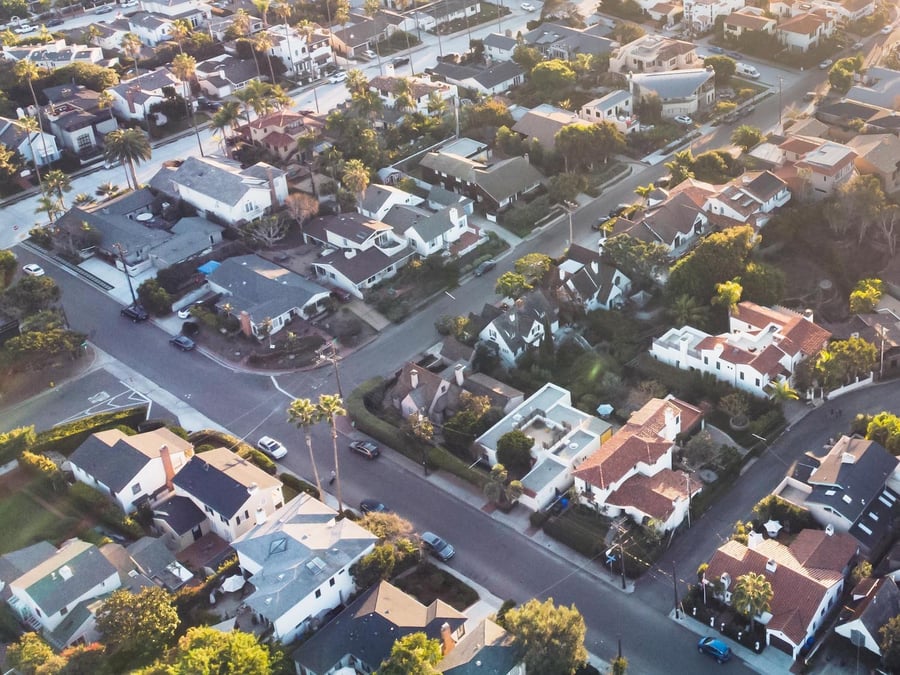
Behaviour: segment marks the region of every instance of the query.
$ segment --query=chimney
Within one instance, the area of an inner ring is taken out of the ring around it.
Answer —
[[[267,171],[266,169],[270,193],[271,206],[274,208],[279,204],[279,202],[276,191],[273,175],[272,168],[268,166]]]
[[[458,386],[462,387],[464,382],[464,374],[465,366],[461,364],[457,364],[454,369],[455,381]]]
[[[250,316],[247,312],[242,310],[239,316],[239,321],[242,332],[248,337],[252,337],[253,334],[252,329]]]
[[[592,273],[595,275],[599,274],[599,261],[597,260],[592,260],[590,264],[591,266]]]
[[[126,92],[126,97],[130,113],[135,113],[134,92],[134,87],[129,87]]]
[[[777,568],[777,564],[775,560],[773,559],[769,559],[766,564],[766,570],[773,573],[776,572]]]
[[[833,525],[834,524],[828,524],[825,529],[825,531],[826,535],[830,537],[834,535],[835,529]]]
[[[173,490],[173,480],[175,476],[173,465],[171,459],[170,450],[165,444],[160,447],[160,458],[164,468],[165,482],[166,487],[169,491]]]
[[[410,372],[410,381],[412,389],[417,389],[419,382],[418,371],[413,368]]]
[[[267,519],[266,511],[261,507],[255,511],[255,520],[257,525],[261,525],[265,523]]]
[[[441,627],[442,654],[445,656],[450,653],[456,644],[451,634],[451,629],[449,623],[445,622]]]
[[[803,313],[803,317],[807,320],[811,322],[813,322],[814,318],[813,310],[811,309],[806,309]]]

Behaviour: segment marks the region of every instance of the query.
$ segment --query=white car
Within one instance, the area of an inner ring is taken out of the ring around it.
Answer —
[[[377,54],[376,52],[370,49],[368,49],[363,52],[363,56],[370,60],[376,59],[378,55]]]
[[[818,66],[820,70],[826,70],[832,66],[833,64],[833,60],[831,59],[826,59],[821,62],[820,61],[819,66]]]
[[[40,266],[36,264],[28,264],[23,266],[23,270],[26,275],[33,276],[37,277],[46,275],[44,269]]]
[[[526,2],[520,5],[521,8],[526,11],[530,12],[535,11],[535,6],[530,3]]]
[[[13,31],[17,34],[22,35],[37,31],[37,27],[32,25],[26,24],[22,24]]]
[[[266,436],[262,436],[257,443],[257,447],[273,459],[280,459],[286,456],[287,451],[283,444],[273,438]]]
[[[674,117],[674,121],[680,124],[685,125],[693,125],[693,121],[691,117],[686,115],[679,115]]]
[[[329,77],[329,83],[338,83],[346,81],[348,76],[346,71],[338,71]]]
[[[882,35],[889,35],[893,32],[894,28],[892,25],[886,25],[880,31]]]

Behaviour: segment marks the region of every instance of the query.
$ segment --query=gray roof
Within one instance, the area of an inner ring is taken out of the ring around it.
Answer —
[[[69,457],[70,462],[110,488],[114,493],[118,493],[151,461],[149,457],[122,440],[117,441],[114,445],[110,446],[91,434]]]
[[[499,203],[510,197],[539,185],[543,179],[543,175],[524,157],[514,157],[493,165],[485,169],[475,169],[475,181],[478,186]]]
[[[72,228],[72,231],[77,231],[86,223],[100,233],[102,245],[109,248],[115,243],[121,243],[126,250],[131,251],[147,246],[152,246],[161,243],[170,237],[169,233],[164,230],[149,228],[139,222],[124,216],[105,215],[102,211],[102,204],[94,211],[88,211],[79,207],[73,207],[56,222],[59,228]]]
[[[230,520],[249,499],[248,487],[203,458],[205,453],[194,455],[174,477],[173,484],[196,498],[219,514]],[[250,464],[234,453],[234,462]]]
[[[554,23],[544,23],[522,36],[525,43],[545,51],[552,49],[560,49],[571,55],[579,53],[600,54],[611,52],[613,41],[596,33],[604,29],[578,29]]]
[[[491,47],[504,50],[514,50],[518,43],[518,42],[515,38],[499,33],[492,33],[483,39],[485,47]]]
[[[473,80],[485,88],[489,89],[509,81],[519,76],[524,76],[525,70],[513,61],[500,61],[486,68],[456,65],[445,62],[440,63],[434,68],[434,72],[454,82],[462,82],[469,79]]]
[[[404,233],[411,228],[426,242],[431,242],[453,227],[453,223],[450,218],[450,211],[452,207],[448,207],[436,213],[432,213],[416,207],[401,205],[395,205],[387,213],[383,219],[385,223],[394,227],[397,232]]]
[[[0,556],[0,582],[8,585],[3,592],[4,597],[9,595],[8,584],[21,576],[27,571],[42,563],[54,555],[57,550],[53,545],[46,541],[42,541],[25,548],[10,552]]]
[[[189,157],[174,171],[164,166],[151,181],[151,187],[159,189],[168,194],[174,194],[171,185],[166,178],[178,185],[186,187],[230,205],[236,205],[251,187],[266,187],[270,174],[273,178],[284,174],[283,171],[265,163],[260,162],[246,169],[241,169],[240,164],[234,161],[220,158],[205,158]],[[158,175],[162,180],[157,180]]]
[[[150,29],[154,29],[167,24],[171,22],[167,18],[141,11],[128,17],[129,24],[133,26],[140,26]]]
[[[425,154],[420,161],[420,166],[469,182],[474,182],[474,173],[475,169],[484,167],[483,163],[450,153],[432,151]]]
[[[873,638],[880,639],[880,629],[891,619],[900,615],[900,592],[894,579],[890,576],[879,579],[876,583],[877,587],[863,599],[855,609],[852,619],[859,619]]]
[[[450,206],[455,205],[464,206],[473,200],[470,198],[447,189],[439,185],[433,185],[429,191],[428,196],[428,202],[445,206]]]
[[[175,556],[167,547],[165,541],[160,538],[145,536],[127,547],[127,551],[133,561],[142,574],[171,591],[181,587],[185,582],[180,576],[172,571],[173,564],[177,564]]]
[[[521,650],[515,645],[513,636],[497,624],[489,619],[482,619],[473,629],[469,631],[437,665],[438,670],[446,675],[508,675],[522,660]]]
[[[251,577],[255,591],[243,601],[255,611],[273,622],[306,598],[341,570],[347,568],[373,547],[379,541],[376,536],[349,519],[336,520],[337,511],[302,492],[278,513],[278,517],[256,526],[233,542],[232,546],[240,555],[257,563],[262,569]]]
[[[656,93],[662,101],[684,98],[694,95],[700,87],[714,77],[714,71],[701,68],[649,73],[636,73],[631,76],[633,86],[637,86],[642,90],[648,90]]]
[[[154,507],[154,519],[164,520],[174,532],[179,535],[185,534],[201,524],[206,520],[206,516],[190,498],[182,496],[174,495]]]
[[[210,281],[230,293],[228,301],[234,308],[235,312],[245,311],[258,321],[266,317],[273,317],[281,315],[293,309],[303,309],[309,302],[315,302],[328,295],[329,291],[320,285],[276,264],[252,254],[225,259],[209,276]]]
[[[156,199],[155,195],[147,188],[142,188],[135,191],[129,191],[112,199],[102,203],[101,212],[105,215],[129,215],[141,210],[146,210],[153,204]]]
[[[128,90],[132,87],[136,87],[142,91],[159,91],[168,86],[178,86],[179,82],[172,73],[163,67],[161,67],[153,71],[122,82],[118,85],[112,88],[121,98],[126,99],[128,94]]]
[[[217,57],[213,59],[209,59],[197,64],[197,70],[204,73],[216,73],[221,70],[221,75],[229,83],[235,85],[241,85],[251,80],[258,79],[259,73],[255,61],[251,59],[239,59],[228,55],[226,58]]]
[[[884,108],[895,110],[900,106],[900,72],[891,69],[879,67],[872,67],[865,70],[865,81],[870,84],[864,85],[856,85],[850,88],[845,97],[847,99]]]

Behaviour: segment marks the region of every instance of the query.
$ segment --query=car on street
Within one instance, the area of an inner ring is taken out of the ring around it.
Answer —
[[[407,65],[411,62],[409,57],[397,57],[392,60],[392,64],[396,67]]]
[[[756,107],[754,105],[750,105],[742,108],[738,110],[738,114],[740,118],[746,117],[750,115],[755,111]]]
[[[477,277],[479,277],[494,269],[496,266],[496,260],[490,259],[479,264],[475,270],[474,275]]]
[[[894,28],[891,24],[884,26],[880,31],[882,35],[889,35],[893,32]]]
[[[186,319],[190,318],[191,314],[191,306],[189,305],[177,311],[177,317],[180,319]]]
[[[674,117],[674,121],[680,124],[685,125],[692,125],[693,121],[691,117],[687,115],[679,115]]]
[[[371,60],[376,59],[378,56],[376,52],[370,49],[368,49],[363,52],[363,56],[368,59]]]
[[[714,54],[716,54],[720,55],[725,53],[723,48],[718,47],[713,45],[709,45],[711,46],[708,46],[708,50]]]
[[[139,304],[134,304],[123,308],[120,312],[121,316],[130,319],[132,322],[137,323],[148,320],[149,316],[148,312]]]
[[[193,350],[197,344],[193,340],[184,335],[178,335],[170,338],[169,343],[185,352]]]
[[[817,92],[815,91],[809,91],[804,94],[803,99],[805,101],[813,101],[815,100],[817,96]]]
[[[824,59],[824,60],[820,62],[818,66],[820,70],[826,70],[831,67],[834,63],[832,59]]]
[[[54,18],[47,21],[45,25],[48,27],[54,27],[59,26],[64,24],[64,20],[60,18]]]
[[[722,121],[727,124],[734,123],[739,119],[740,115],[737,110],[732,110],[724,115],[722,118]]]
[[[614,217],[610,217],[606,218],[602,217],[592,223],[591,228],[597,231],[601,231],[609,229],[613,224]]]
[[[520,5],[521,8],[526,11],[531,12],[535,11],[535,7],[532,3],[525,2]]]
[[[729,661],[732,655],[732,649],[722,641],[709,635],[700,639],[698,643],[698,652],[712,656],[720,664]]]
[[[382,502],[372,499],[365,499],[360,502],[359,507],[361,512],[365,514],[373,512],[378,513],[388,513],[391,511]]]
[[[861,41],[857,41],[852,44],[851,49],[855,51],[862,50],[864,47],[864,43]]]
[[[734,51],[729,51],[724,54],[733,59],[739,60],[743,58],[743,56],[741,53]]]
[[[608,212],[608,218],[613,218],[621,216],[628,210],[633,206],[629,204],[622,203],[618,205],[613,209]]]
[[[354,441],[349,444],[349,448],[353,451],[369,459],[375,459],[380,455],[380,451],[377,445],[370,441]]]
[[[328,78],[330,83],[340,83],[346,81],[348,76],[346,71],[338,71],[332,75]]]
[[[22,35],[37,31],[37,27],[29,24],[20,24],[14,31],[15,33],[21,35]]]
[[[262,436],[257,442],[257,447],[272,459],[281,459],[287,455],[287,450],[282,443],[268,436]]]
[[[113,7],[109,5],[104,5],[106,6],[102,6],[95,9],[95,13],[98,14],[103,14],[108,13],[113,11]]]
[[[671,175],[666,175],[659,178],[654,181],[654,186],[660,188],[664,188],[668,187],[671,181]]]
[[[455,549],[447,542],[437,535],[429,531],[427,531],[422,534],[421,538],[427,549],[434,556],[445,562],[452,558],[455,554]]]
[[[31,276],[44,276],[45,272],[43,268],[39,265],[35,264],[28,264],[23,267],[23,271],[26,275]]]

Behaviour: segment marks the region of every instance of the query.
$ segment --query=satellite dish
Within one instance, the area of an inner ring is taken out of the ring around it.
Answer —
[[[147,222],[152,220],[154,216],[150,213],[142,213],[136,216],[136,220],[139,222]]]

